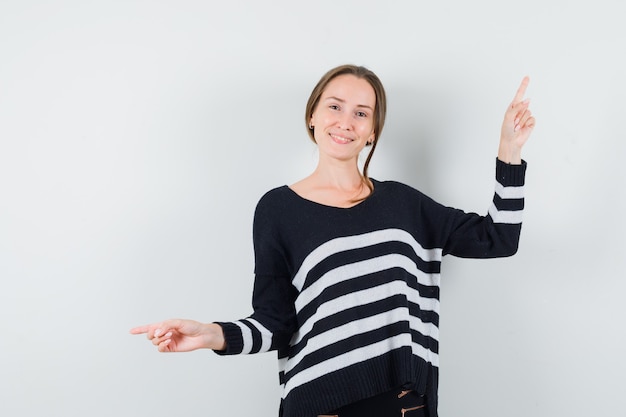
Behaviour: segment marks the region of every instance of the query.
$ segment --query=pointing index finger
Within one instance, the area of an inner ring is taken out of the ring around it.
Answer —
[[[140,326],[130,329],[130,333],[135,335],[139,334],[143,334],[148,332],[149,330],[149,326],[147,325],[143,326]]]
[[[516,104],[522,101],[524,97],[527,87],[529,83],[529,78],[530,77],[526,76],[522,79],[522,81],[516,93],[515,97],[512,104]]]

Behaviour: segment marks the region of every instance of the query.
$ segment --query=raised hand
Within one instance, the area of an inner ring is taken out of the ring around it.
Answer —
[[[523,79],[517,91],[513,100],[505,112],[504,120],[502,125],[500,143],[498,154],[498,158],[504,162],[515,164],[521,163],[521,152],[522,148],[528,139],[535,125],[535,120],[529,108],[530,101],[524,97],[529,81],[529,77],[525,76]]]
[[[156,346],[160,352],[186,352],[198,349],[205,348],[217,350],[221,350],[225,349],[225,342],[221,326],[213,323],[206,324],[191,320],[173,319],[157,323],[136,327],[130,330],[130,334],[146,334],[148,339]]]

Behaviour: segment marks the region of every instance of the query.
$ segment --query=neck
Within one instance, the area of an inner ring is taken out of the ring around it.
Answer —
[[[320,161],[311,176],[315,178],[320,185],[337,189],[343,191],[353,191],[360,188],[364,185],[363,181],[363,177],[358,168],[356,161]]]
[[[289,187],[303,198],[322,204],[337,207],[351,207],[368,197],[371,192],[371,187],[364,182],[355,160],[353,164],[346,162],[338,163],[342,161],[333,160],[331,163],[326,163],[321,160],[316,169],[312,174]]]

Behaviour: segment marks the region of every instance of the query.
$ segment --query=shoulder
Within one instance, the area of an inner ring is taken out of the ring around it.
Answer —
[[[256,210],[268,210],[273,211],[278,208],[283,207],[290,198],[292,198],[292,192],[288,186],[284,185],[272,189],[263,194],[259,200],[257,204]]]
[[[267,237],[273,235],[281,222],[281,218],[285,216],[286,211],[286,207],[290,205],[288,201],[291,191],[286,185],[267,191],[259,200],[255,209],[253,223],[253,230],[255,242],[263,236]]]
[[[411,210],[435,210],[439,209],[441,205],[432,198],[412,186],[396,181],[379,181],[373,180],[374,186],[374,195],[382,206],[392,207],[394,210],[398,210],[402,207]]]
[[[374,192],[387,195],[385,197],[394,196],[407,198],[416,197],[424,197],[424,194],[415,188],[409,185],[396,181],[390,180],[384,181],[380,181],[372,179],[374,186]]]
[[[269,202],[273,201],[277,199],[285,198],[285,196],[291,192],[291,191],[287,185],[283,185],[275,188],[271,189],[263,194],[259,201],[260,202]]]

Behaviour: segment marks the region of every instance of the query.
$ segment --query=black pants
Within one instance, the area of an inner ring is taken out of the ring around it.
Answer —
[[[398,389],[392,391],[359,401],[359,402],[342,407],[324,415],[343,417],[427,417],[427,413],[425,405],[425,397],[412,391],[405,391]]]

